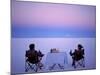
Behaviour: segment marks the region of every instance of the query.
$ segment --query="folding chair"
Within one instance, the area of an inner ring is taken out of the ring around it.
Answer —
[[[74,68],[77,68],[78,66],[85,67],[85,59],[84,55],[84,51],[83,49],[80,53],[82,54],[77,54],[77,52],[72,53],[71,51],[70,54],[72,57],[73,62],[72,65]]]
[[[41,64],[42,57],[40,57],[37,55],[35,56],[34,54],[34,59],[33,57],[31,62],[25,54],[25,72],[29,72],[27,71],[32,70],[36,72],[40,69],[42,69],[43,65],[41,65],[42,63]],[[27,52],[27,51],[26,50],[26,52]],[[35,57],[36,57],[36,58],[35,59]]]

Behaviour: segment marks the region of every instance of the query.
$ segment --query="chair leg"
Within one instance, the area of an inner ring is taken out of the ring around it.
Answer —
[[[27,67],[29,66],[25,66],[25,72],[28,72],[30,68]]]
[[[32,65],[29,63],[28,64],[31,69],[33,69]]]
[[[76,65],[77,64],[73,65],[74,69],[76,69]]]
[[[39,71],[38,70],[38,67],[37,66],[35,72]]]
[[[28,71],[27,64],[25,61],[25,72],[27,72]]]
[[[40,65],[36,64],[35,65],[34,71],[37,72],[38,70],[38,66]]]
[[[85,60],[83,58],[82,63],[83,65],[81,66],[85,67]]]
[[[76,62],[77,61],[73,60],[72,65],[75,69],[76,67]]]
[[[25,72],[28,72],[29,69],[27,68],[26,67]]]
[[[64,69],[64,66],[62,66],[59,64],[57,65],[61,68],[59,69]]]
[[[42,63],[39,62],[38,64],[38,68],[41,70],[43,66],[42,67]]]

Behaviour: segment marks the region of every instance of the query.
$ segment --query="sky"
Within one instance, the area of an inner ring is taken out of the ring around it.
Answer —
[[[26,2],[12,1],[12,4],[11,9],[12,7],[11,14],[11,21],[12,37],[17,38],[26,38],[43,37],[95,37],[96,35],[96,7],[91,5],[79,5],[65,4],[49,3],[31,2]]]

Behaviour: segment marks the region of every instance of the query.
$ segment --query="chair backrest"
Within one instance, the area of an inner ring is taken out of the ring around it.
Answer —
[[[75,52],[75,58],[76,60],[80,60],[80,59],[84,58],[84,50],[79,50]]]
[[[38,63],[39,62],[38,53],[39,52],[35,51],[28,50],[27,52],[26,50],[26,55],[24,55],[28,58],[26,59],[31,63]]]

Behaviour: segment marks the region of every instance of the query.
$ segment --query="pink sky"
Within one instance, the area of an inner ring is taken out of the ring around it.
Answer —
[[[76,28],[76,26],[78,27],[82,27],[86,26],[89,27],[93,27],[94,29],[95,25],[95,19],[96,15],[94,14],[96,14],[95,10],[95,6],[91,6],[77,5],[61,4],[42,3],[26,2],[15,2],[14,4],[13,2],[12,9],[12,20],[14,24],[23,26],[36,26],[34,25],[44,26],[55,27],[53,26],[57,27],[62,26],[67,26],[69,27],[74,25]]]

